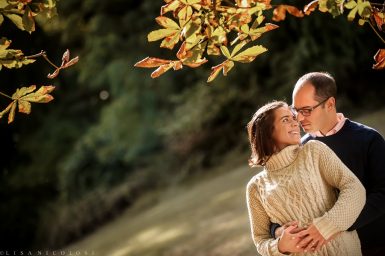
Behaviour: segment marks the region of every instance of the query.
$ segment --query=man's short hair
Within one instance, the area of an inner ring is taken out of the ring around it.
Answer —
[[[294,90],[297,90],[304,85],[308,83],[312,84],[314,86],[315,90],[315,100],[319,101],[320,102],[328,98],[333,97],[336,99],[337,93],[337,88],[336,83],[332,75],[326,72],[312,72],[304,75],[300,78],[299,79],[296,84]]]

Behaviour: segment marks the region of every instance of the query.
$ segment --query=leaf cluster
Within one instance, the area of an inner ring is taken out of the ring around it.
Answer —
[[[56,15],[56,0],[0,0],[0,27],[3,23],[5,18],[9,19],[18,29],[31,33],[35,31],[36,27],[36,21],[37,16],[42,16],[46,18],[50,18]],[[50,61],[45,51],[35,55],[27,56],[20,49],[10,49],[11,40],[4,37],[0,39],[0,70],[4,67],[9,69],[21,67],[35,62],[35,58],[42,57],[50,64],[55,67],[55,71],[46,77],[53,79],[58,75],[60,70],[68,67],[78,62],[78,56],[70,61],[68,49],[63,55],[62,63],[59,67]],[[37,88],[34,84],[33,86],[18,88],[11,97],[0,91],[0,95],[13,100],[0,114],[0,119],[9,112],[8,123],[13,122],[15,114],[16,105],[18,105],[19,112],[27,114],[31,113],[31,102],[38,103],[47,103],[54,98],[49,94],[55,87],[51,85],[45,86],[41,86],[38,91],[31,93]]]
[[[371,2],[364,0],[352,0],[348,1],[336,0],[315,0],[305,5],[302,11],[295,6],[284,4],[273,5],[272,0],[234,0],[230,1],[220,0],[165,0],[166,4],[161,7],[160,14],[155,20],[162,28],[148,33],[148,42],[162,40],[160,47],[172,50],[180,43],[176,55],[177,59],[170,60],[153,57],[148,57],[136,63],[135,67],[150,68],[158,68],[151,74],[152,78],[158,77],[170,69],[178,70],[185,66],[196,68],[208,62],[208,57],[212,56],[226,58],[221,63],[211,67],[212,71],[207,81],[210,82],[216,78],[221,70],[225,76],[238,63],[250,63],[259,55],[268,50],[263,46],[254,42],[265,33],[278,28],[278,25],[271,23],[285,20],[287,14],[300,18],[311,14],[316,10],[329,13],[335,17],[342,14],[348,9],[347,19],[352,22],[358,15],[360,26],[368,22],[384,43],[380,33],[383,33],[385,9],[383,4],[381,9],[376,8]],[[378,69],[383,68],[376,58],[376,64],[372,67]],[[271,16],[271,21],[266,18]]]

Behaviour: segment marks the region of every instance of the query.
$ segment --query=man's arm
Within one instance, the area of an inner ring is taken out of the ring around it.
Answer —
[[[275,239],[276,238],[280,236],[280,234],[276,234],[276,230],[281,227],[279,224],[275,223],[270,223],[270,236]]]
[[[367,165],[364,167],[365,175],[366,191],[367,195],[366,202],[364,208],[355,222],[348,230],[350,231],[358,229],[368,224],[381,217],[384,218],[385,212],[385,142],[383,137],[380,134],[376,133],[372,140],[369,146],[366,157],[367,159]]]

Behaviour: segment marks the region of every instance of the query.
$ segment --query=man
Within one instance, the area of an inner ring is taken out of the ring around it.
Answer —
[[[321,141],[328,145],[345,164],[360,180],[366,189],[367,198],[365,206],[357,220],[348,230],[357,230],[361,243],[363,255],[385,255],[385,142],[382,136],[374,129],[348,119],[341,113],[337,113],[336,106],[336,86],[334,78],[329,73],[314,72],[303,75],[297,82],[293,91],[293,111],[304,130],[307,134],[301,139],[303,143],[313,139]],[[313,225],[306,229],[301,231],[295,235],[303,239],[296,245],[307,250],[317,250],[326,242]],[[271,227],[272,234],[279,235],[285,227],[277,228],[277,224],[273,223]]]

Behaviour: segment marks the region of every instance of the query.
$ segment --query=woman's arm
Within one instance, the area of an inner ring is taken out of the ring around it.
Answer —
[[[290,227],[283,233],[281,237],[275,239],[270,237],[269,231],[270,221],[269,217],[265,211],[260,199],[259,194],[256,188],[257,185],[251,180],[247,186],[247,191],[246,195],[248,211],[249,215],[251,230],[253,240],[258,252],[262,255],[267,255],[272,256],[278,255],[282,256],[288,254],[280,253],[280,248],[282,252],[299,252],[304,251],[295,247],[299,240],[296,238],[292,239],[294,236],[290,234],[290,230],[295,228],[295,226]]]

